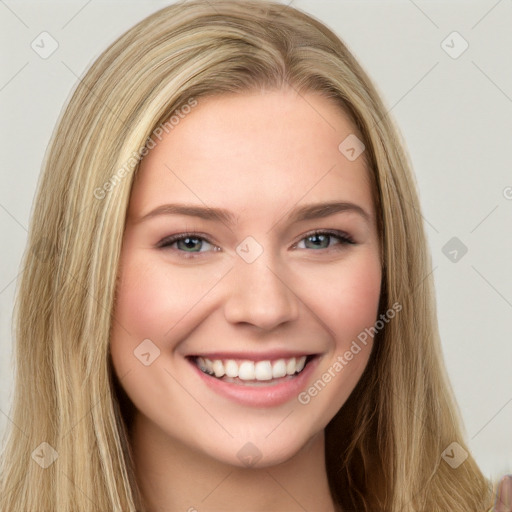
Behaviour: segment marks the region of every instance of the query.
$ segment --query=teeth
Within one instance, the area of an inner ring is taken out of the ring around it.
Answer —
[[[260,361],[255,364],[255,375],[256,379],[261,381],[266,380],[272,380],[272,366],[270,361]]]
[[[245,361],[240,364],[239,369],[239,373],[238,377],[242,380],[254,380],[255,378],[255,367],[254,362],[250,361]]]
[[[302,371],[305,365],[306,361],[306,356],[303,356],[297,360],[296,365],[296,372],[298,372]]]
[[[301,372],[304,368],[306,361],[306,355],[299,358],[280,359],[272,361],[266,360],[256,362],[248,360],[244,360],[239,363],[233,359],[223,360],[211,360],[207,358],[199,357],[196,358],[196,364],[203,372],[221,379],[224,375],[230,378],[238,378],[242,380],[249,380],[268,381],[276,378],[280,378]]]
[[[214,360],[213,363],[213,370],[215,374],[215,376],[219,378],[223,376],[224,376],[225,372],[223,362],[220,360]]]
[[[227,360],[224,366],[225,366],[225,372],[227,376],[233,378],[238,377],[239,369],[238,364],[233,360]]]
[[[212,361],[206,358],[199,357],[196,361],[197,366],[205,373],[206,373],[210,375],[214,375],[213,365]]]
[[[272,366],[272,374],[273,378],[280,378],[286,376],[287,372],[286,371],[286,363],[284,359],[280,359],[276,361],[275,361]]]

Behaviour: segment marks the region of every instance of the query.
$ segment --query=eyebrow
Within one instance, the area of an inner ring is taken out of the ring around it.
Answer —
[[[196,217],[206,220],[221,222],[228,225],[232,225],[236,224],[236,219],[233,213],[226,209],[194,205],[180,204],[165,204],[157,207],[148,213],[135,220],[137,224],[146,220],[162,215],[182,215]],[[371,217],[369,213],[360,206],[354,203],[348,202],[327,202],[325,203],[315,203],[295,208],[290,214],[289,219],[291,223],[326,217],[341,212],[355,213],[361,216],[367,223],[371,223]]]

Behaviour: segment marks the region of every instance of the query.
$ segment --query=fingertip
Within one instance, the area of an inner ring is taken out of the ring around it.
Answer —
[[[494,507],[494,512],[512,512],[512,475],[508,474],[503,477],[499,482],[497,492],[496,499]]]

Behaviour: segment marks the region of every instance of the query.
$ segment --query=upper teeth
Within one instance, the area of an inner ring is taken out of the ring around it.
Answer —
[[[225,376],[233,378],[237,377],[242,380],[258,380],[263,381],[295,374],[304,368],[306,360],[306,355],[299,358],[278,359],[273,361],[269,360],[254,361],[248,360],[243,360],[237,361],[232,359],[222,360],[219,359],[211,360],[207,358],[199,357],[196,359],[196,363],[202,371],[214,375],[219,378]]]

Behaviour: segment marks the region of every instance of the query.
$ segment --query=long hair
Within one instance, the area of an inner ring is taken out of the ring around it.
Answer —
[[[320,22],[296,9],[275,2],[248,0],[188,1],[171,5],[144,19],[114,42],[84,74],[61,117],[48,148],[31,219],[29,236],[15,302],[15,389],[9,434],[3,454],[0,493],[0,510],[12,512],[43,511],[144,511],[144,503],[136,483],[129,437],[132,409],[113,371],[108,348],[124,225],[133,180],[152,133],[159,127],[172,130],[171,116],[202,97],[290,87],[299,93],[316,92],[332,99],[351,119],[366,147],[365,155],[377,210],[383,269],[380,304],[381,314],[398,302],[403,308],[376,336],[370,361],[352,395],[326,428],[326,460],[329,483],[334,501],[345,510],[401,512],[423,511],[478,512],[490,507],[491,489],[470,454],[457,468],[441,455],[451,445],[468,452],[458,412],[442,361],[430,261],[413,175],[399,133],[370,80],[343,42]]]

